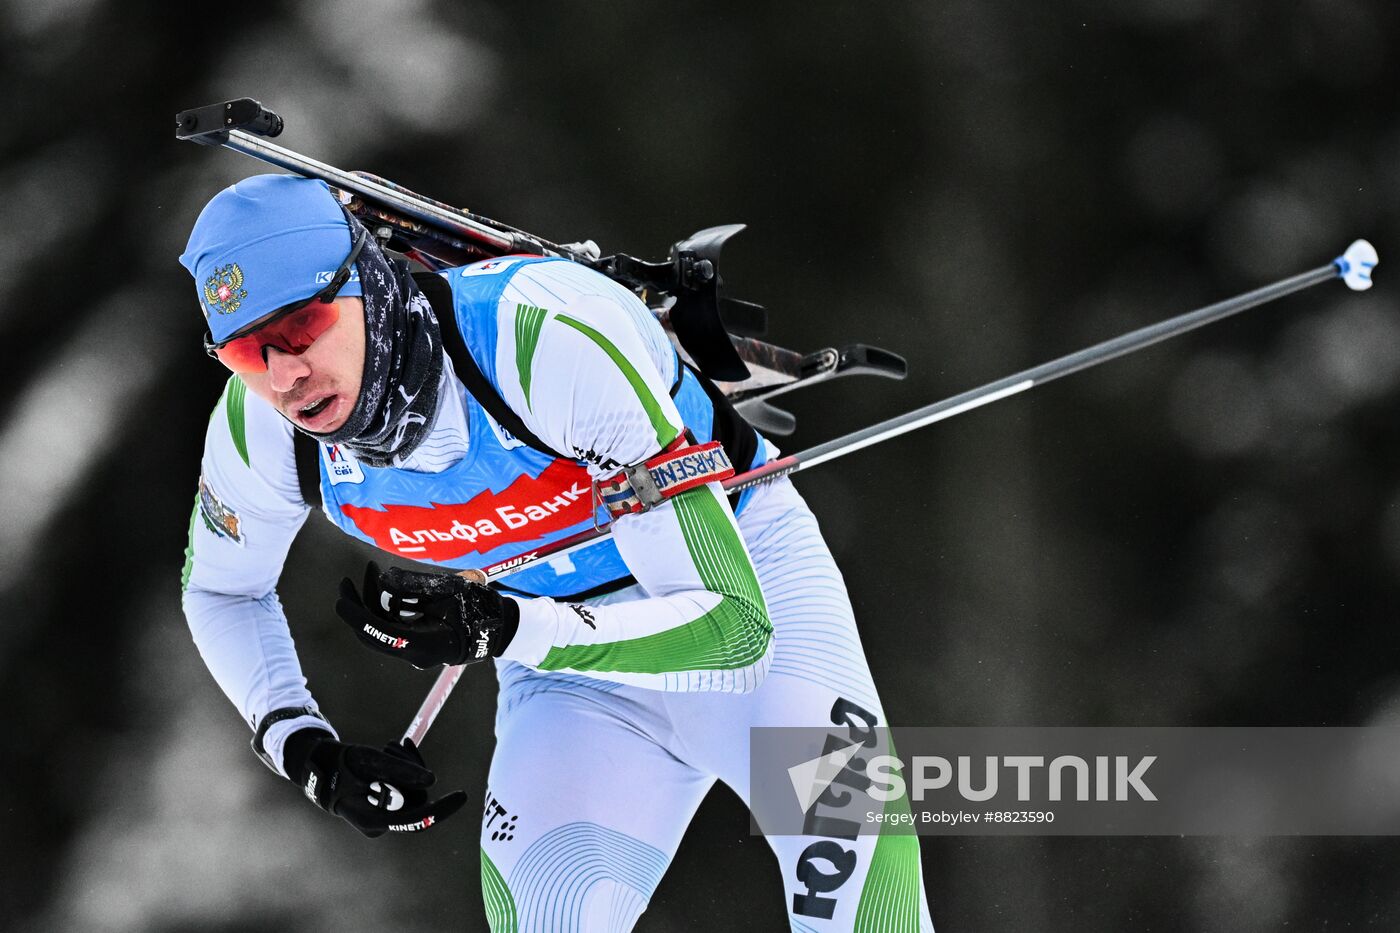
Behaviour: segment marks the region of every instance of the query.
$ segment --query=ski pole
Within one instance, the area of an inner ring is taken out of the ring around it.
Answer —
[[[1350,289],[1359,291],[1371,288],[1371,271],[1378,262],[1377,252],[1367,240],[1356,240],[1331,263],[1094,345],[799,452],[776,459],[724,481],[725,491],[735,491],[809,468],[1027,390],[1078,371],[1112,360],[1213,322],[1340,276]],[[462,575],[482,584],[521,571],[543,559],[569,553],[609,534],[609,526],[585,531],[486,568],[462,571]],[[460,677],[465,665],[444,667],[403,737],[419,745]]]

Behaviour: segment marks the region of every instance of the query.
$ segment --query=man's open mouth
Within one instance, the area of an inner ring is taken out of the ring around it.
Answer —
[[[325,431],[340,415],[339,394],[332,393],[327,395],[316,397],[291,412],[296,421],[305,428],[314,431]]]

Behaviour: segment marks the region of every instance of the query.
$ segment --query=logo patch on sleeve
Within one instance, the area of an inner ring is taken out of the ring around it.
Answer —
[[[241,530],[241,521],[237,512],[223,503],[202,475],[199,484],[199,512],[205,526],[213,535],[230,540],[241,548],[246,543]]]

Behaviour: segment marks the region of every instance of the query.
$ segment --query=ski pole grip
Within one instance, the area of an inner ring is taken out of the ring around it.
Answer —
[[[221,145],[229,139],[229,130],[242,130],[258,136],[275,137],[283,131],[284,121],[278,114],[264,107],[255,99],[241,98],[183,111],[177,114],[176,138],[213,146]]]

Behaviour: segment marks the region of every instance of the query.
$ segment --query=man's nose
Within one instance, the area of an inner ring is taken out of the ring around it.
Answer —
[[[266,351],[270,389],[279,392],[289,392],[297,381],[309,375],[312,370],[302,356],[284,352],[270,346]]]

